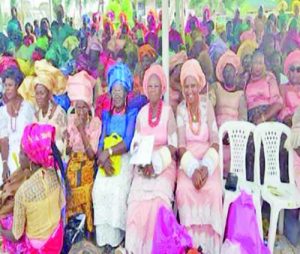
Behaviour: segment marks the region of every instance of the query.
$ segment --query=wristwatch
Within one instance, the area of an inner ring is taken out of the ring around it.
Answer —
[[[108,151],[110,156],[114,155],[113,154],[113,152],[112,148],[109,148]]]

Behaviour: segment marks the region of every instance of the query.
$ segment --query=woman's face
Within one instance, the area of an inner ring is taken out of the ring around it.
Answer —
[[[147,88],[148,98],[150,102],[151,103],[155,104],[156,103],[161,99],[162,95],[162,88],[161,81],[157,75],[156,74],[152,74],[149,79]]]
[[[17,12],[16,8],[12,8],[11,10],[11,14],[13,18],[16,18],[17,16]]]
[[[287,30],[287,22],[283,22],[281,26],[280,32],[286,32]]]
[[[128,32],[127,28],[124,24],[121,31],[122,35],[126,35]]]
[[[291,65],[290,65],[288,74],[289,82],[293,85],[300,85],[300,63],[296,63]]]
[[[194,58],[196,59],[198,58],[200,53],[202,50],[202,44],[204,44],[200,41],[196,41],[196,43],[195,41],[190,51],[189,52],[189,56],[190,58]]]
[[[11,37],[10,37],[17,49],[18,48],[21,46],[22,42],[22,35],[20,33],[16,32],[17,33],[13,33]]]
[[[245,71],[249,71],[249,72],[251,71],[252,61],[252,56],[248,54],[248,55],[245,56],[242,61],[242,65]]]
[[[29,25],[27,26],[26,27],[26,33],[29,34],[33,32],[32,29],[33,28]]]
[[[154,61],[153,62],[153,58],[148,55],[146,55],[142,57],[141,62],[141,63],[143,70],[147,70],[151,65]]]
[[[227,22],[226,27],[227,34],[228,33],[232,33],[232,28],[233,30],[232,23],[233,22]]]
[[[269,22],[269,31],[274,32],[276,32],[276,20],[270,19]]]
[[[190,27],[192,31],[196,29],[196,23],[194,19],[192,19],[190,23]]]
[[[209,14],[207,9],[206,8],[203,14],[203,18],[206,22],[208,18],[208,14]]]
[[[110,30],[111,32],[110,27],[109,23],[106,23],[104,27],[104,31],[108,34],[110,34]]]
[[[96,68],[98,67],[99,59],[100,52],[95,50],[90,50],[89,55],[89,64],[91,68]]]
[[[30,162],[27,156],[24,152],[22,146],[21,147],[19,155],[19,158],[20,166],[22,170],[29,169],[30,169]]]
[[[130,65],[131,70],[134,71],[136,64],[137,60],[138,62],[138,58],[137,56],[134,52],[130,52],[128,55],[127,59],[126,60],[129,67]]]
[[[156,49],[156,42],[154,38],[149,38],[148,40],[148,44],[154,49]]]
[[[44,108],[48,107],[51,96],[49,91],[45,86],[41,84],[37,84],[35,87],[35,96],[37,104],[40,109],[44,109]]]
[[[56,13],[57,17],[57,20],[61,21],[64,17],[64,11],[62,7],[60,9],[59,7]]]
[[[46,20],[42,20],[41,25],[41,30],[46,31],[50,30],[49,29],[49,25],[47,21]]]
[[[264,56],[262,55],[258,55],[254,56],[252,64],[251,73],[253,76],[257,77],[262,75],[265,70]]]
[[[85,122],[87,121],[89,110],[90,110],[88,104],[86,102],[79,100],[75,102],[75,110],[77,117]]]
[[[273,38],[268,38],[263,44],[263,51],[265,56],[271,56],[275,50],[275,42]]]
[[[115,84],[112,89],[111,96],[112,96],[112,100],[114,107],[118,108],[122,108],[125,104],[126,94],[125,90],[122,84]]]
[[[258,16],[261,18],[263,15],[263,8],[261,6],[258,11]]]
[[[239,19],[240,15],[240,11],[238,10],[236,10],[235,14],[235,18],[238,19]]]
[[[195,77],[191,76],[189,76],[184,80],[183,89],[183,94],[188,104],[192,104],[199,100],[198,99],[200,91],[200,83],[199,85]]]
[[[6,78],[4,82],[5,94],[8,100],[8,101],[15,98],[18,94],[17,90],[17,86],[16,81],[10,78]]]
[[[281,60],[281,56],[278,54],[274,54],[271,59],[272,65],[272,69],[277,71],[281,71],[282,67]]]
[[[180,77],[181,69],[183,64],[178,64],[178,66],[177,64],[173,70],[172,74],[171,75],[173,80],[177,82],[180,82]]]
[[[231,64],[227,64],[223,70],[223,76],[225,85],[227,89],[233,90],[235,87],[236,71],[235,67]]]
[[[148,16],[147,21],[149,29],[150,27],[151,29],[151,27],[154,22],[154,18],[152,16]]]

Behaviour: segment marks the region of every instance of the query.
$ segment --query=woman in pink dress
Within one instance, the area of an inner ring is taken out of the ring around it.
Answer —
[[[33,26],[28,22],[27,24],[26,22],[25,29],[26,35],[24,37],[23,42],[26,47],[27,47],[34,43],[36,40],[33,29]]]
[[[281,86],[280,89],[283,99],[283,108],[280,112],[278,117],[280,121],[281,121],[290,127],[292,126],[292,118],[298,106],[300,106],[300,50],[298,49],[289,54],[286,59],[284,65],[284,72],[286,76],[287,76],[289,80],[288,84]]]
[[[212,97],[215,97],[215,104],[213,103],[215,107],[216,119],[218,127],[227,121],[234,120],[247,120],[247,114],[246,103],[243,91],[237,91],[237,74],[240,68],[240,61],[237,55],[231,51],[226,51],[221,57],[218,62],[216,69],[216,75],[219,82],[215,83],[214,87],[211,91],[212,93]]]
[[[180,169],[178,173],[176,197],[179,213],[180,223],[186,227],[193,240],[193,246],[197,246],[201,245],[203,252],[212,254],[220,252],[222,224],[221,214],[222,206],[222,196],[220,172],[218,162],[218,131],[213,107],[207,95],[201,95],[200,92],[206,87],[206,80],[202,70],[197,60],[191,59],[184,63],[181,72],[181,81],[183,93],[185,100],[178,104],[177,113],[178,142],[180,161]]]
[[[251,74],[249,82],[245,88],[245,92],[247,104],[248,112],[248,121],[249,121],[255,124],[259,124],[263,122],[276,120],[279,113],[283,106],[283,102],[276,79],[273,73],[266,71],[266,67],[263,53],[259,51],[255,51],[253,55],[252,62]],[[250,180],[254,179],[253,173],[254,157],[254,143],[252,140],[248,143],[247,164],[247,179]],[[263,183],[264,173],[264,158],[265,157],[261,156],[260,161],[261,169],[260,178]],[[281,162],[285,164],[283,159]],[[283,166],[280,167],[283,169]]]
[[[142,108],[138,115],[136,125],[135,135],[132,143],[132,147],[138,144],[138,140],[145,136],[153,135],[155,139],[154,142],[154,149],[152,153],[152,163],[144,167],[139,165],[134,168],[134,176],[128,200],[128,213],[126,231],[126,249],[131,253],[153,253],[152,247],[152,243],[157,214],[160,207],[164,206],[169,209],[173,209],[171,203],[174,199],[173,194],[176,176],[176,165],[173,159],[177,146],[176,121],[171,107],[162,101],[162,97],[166,90],[166,77],[160,65],[153,65],[146,71],[143,83],[144,92],[150,102]]]
[[[240,59],[236,54],[229,50],[222,55],[218,62],[216,69],[216,75],[219,82],[214,83],[211,88],[210,92],[211,100],[215,109],[216,119],[218,127],[221,127],[222,124],[228,121],[247,120],[247,110],[244,92],[240,90],[237,90],[237,74],[240,67]],[[227,141],[228,136],[226,135],[223,141],[224,145],[224,175],[226,175],[229,170],[230,156],[230,152],[228,140]]]
[[[283,104],[282,98],[280,94],[278,85],[275,76],[271,72],[267,72],[264,60],[264,56],[262,52],[256,51],[253,56],[252,63],[251,76],[249,82],[246,87],[245,90],[248,112],[248,120],[256,124],[267,121],[274,120],[282,108]]]

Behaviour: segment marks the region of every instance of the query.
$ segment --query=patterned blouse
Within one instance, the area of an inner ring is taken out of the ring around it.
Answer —
[[[29,239],[44,240],[50,236],[60,221],[61,217],[61,210],[65,205],[65,200],[63,192],[55,170],[50,169],[46,170],[42,168],[34,173],[28,180],[24,182],[18,190],[15,196],[13,232],[16,239],[19,239],[25,232]]]

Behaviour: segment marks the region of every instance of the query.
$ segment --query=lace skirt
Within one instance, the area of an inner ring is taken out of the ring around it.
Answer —
[[[114,246],[116,242],[121,242],[125,234],[121,231],[125,231],[126,225],[127,201],[132,179],[132,168],[129,164],[129,155],[125,154],[122,157],[122,163],[120,175],[110,177],[102,176],[98,171],[94,184],[92,195],[94,207],[94,224],[96,228],[97,240],[98,245],[101,246],[108,244]]]

